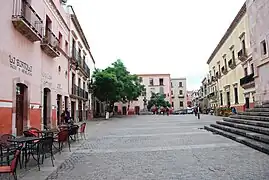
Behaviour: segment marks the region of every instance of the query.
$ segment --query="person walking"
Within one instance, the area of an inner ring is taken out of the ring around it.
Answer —
[[[194,107],[194,113],[196,117],[197,115],[197,107],[198,106]]]
[[[200,118],[200,105],[198,105],[197,108],[197,116],[199,120]]]
[[[169,116],[169,108],[167,106],[166,109],[167,116]]]

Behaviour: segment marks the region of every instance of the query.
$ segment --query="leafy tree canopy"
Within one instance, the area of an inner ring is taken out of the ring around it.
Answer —
[[[147,107],[149,111],[153,106],[154,106],[158,108],[162,107],[166,108],[167,107],[171,107],[171,104],[167,101],[165,100],[165,96],[164,94],[156,93],[152,93],[152,95],[149,101],[148,100],[148,104]]]
[[[144,90],[144,87],[137,76],[130,73],[120,59],[119,59],[113,63],[112,64],[112,65],[104,69],[96,69],[93,74],[93,80],[94,80],[90,88],[92,89],[94,96],[95,96],[100,100],[109,104],[110,104],[112,107],[115,102],[130,102],[137,99],[141,94]]]

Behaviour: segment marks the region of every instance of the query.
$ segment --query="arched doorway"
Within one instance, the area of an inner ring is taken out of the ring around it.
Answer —
[[[45,128],[48,128],[50,125],[50,117],[51,101],[51,92],[49,88],[44,88],[43,99],[43,124]]]
[[[27,114],[28,106],[27,98],[28,96],[28,90],[27,92],[28,87],[24,84],[20,83],[17,83],[16,86],[16,135],[19,136],[23,135],[23,131],[24,127],[27,123],[27,118],[28,112]]]

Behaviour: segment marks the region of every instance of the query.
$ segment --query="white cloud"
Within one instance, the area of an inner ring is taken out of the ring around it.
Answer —
[[[188,89],[193,89],[198,88],[203,77],[208,72],[206,61],[243,4],[245,0],[203,0],[190,0],[186,1],[178,0],[80,0],[70,0],[69,4],[73,5],[77,15],[86,35],[90,45],[98,67],[102,68],[107,66],[118,58],[121,58],[132,73],[169,73],[174,77],[187,77],[188,81]]]

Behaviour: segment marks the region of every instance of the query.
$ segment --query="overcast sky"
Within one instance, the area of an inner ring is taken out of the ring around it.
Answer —
[[[104,68],[109,65],[118,58],[122,59],[128,69],[132,73],[170,73],[172,78],[187,77],[187,90],[193,90],[199,88],[201,81],[208,71],[206,62],[212,52],[243,4],[244,0],[146,0],[70,0],[67,2],[73,6],[89,43],[98,68]]]

